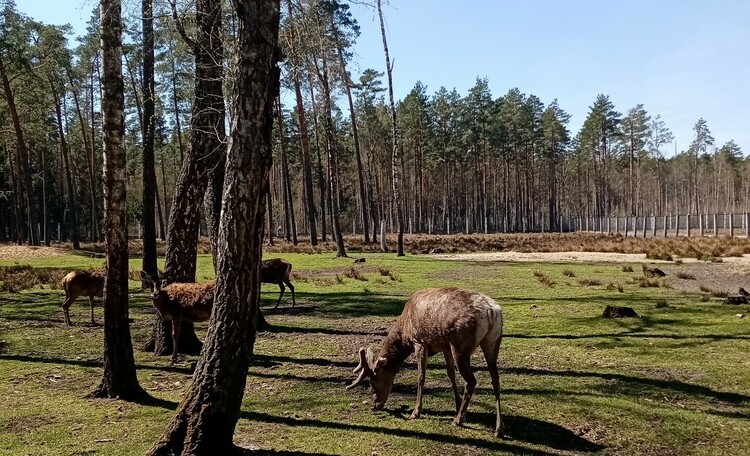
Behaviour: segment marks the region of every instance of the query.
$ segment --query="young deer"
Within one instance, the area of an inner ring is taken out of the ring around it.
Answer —
[[[214,300],[214,294],[215,282],[185,283],[172,283],[162,288],[160,281],[141,270],[140,275],[142,280],[151,287],[150,297],[154,306],[158,311],[164,320],[172,321],[172,331],[173,351],[171,360],[173,364],[177,362],[179,335],[182,321],[193,322],[201,322],[209,320]]]
[[[91,323],[95,325],[94,314],[94,297],[103,297],[104,286],[105,282],[105,271],[85,271],[81,270],[68,273],[62,280],[62,287],[65,292],[66,297],[61,306],[63,310],[65,322],[68,326],[72,325],[69,314],[69,309],[79,296],[89,296],[91,315]]]
[[[280,295],[274,308],[277,308],[282,298],[285,291],[284,283],[291,289],[293,301],[292,307],[294,307],[296,303],[295,299],[294,288],[290,280],[292,264],[282,259],[277,258],[263,261],[261,265],[260,275],[261,283],[272,283],[277,284],[280,288]]]
[[[417,418],[421,415],[427,357],[439,352],[444,354],[449,378],[453,388],[457,414],[452,424],[459,426],[464,422],[470,400],[476,385],[476,380],[470,364],[472,354],[480,345],[489,369],[496,402],[496,421],[495,436],[502,437],[504,429],[500,412],[498,358],[502,334],[502,309],[494,300],[476,291],[453,288],[432,288],[415,292],[405,306],[403,312],[383,342],[378,355],[365,348],[359,349],[360,363],[354,370],[359,376],[347,389],[355,387],[368,377],[374,390],[373,401],[373,410],[380,410],[385,404],[392,389],[394,379],[403,362],[414,351],[418,362],[418,384],[416,405],[411,418]],[[456,367],[466,382],[463,398],[459,395],[455,377]]]

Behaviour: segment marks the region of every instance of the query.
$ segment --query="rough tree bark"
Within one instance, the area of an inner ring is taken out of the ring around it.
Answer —
[[[155,205],[157,195],[154,150],[154,116],[155,112],[154,101],[155,84],[154,75],[154,38],[153,15],[153,0],[142,0],[143,59],[142,92],[143,105],[142,110],[143,169],[143,246],[142,269],[152,277],[156,277],[158,273],[157,266]]]
[[[231,139],[228,151],[219,240],[219,268],[214,306],[204,349],[195,371],[192,384],[179,406],[175,417],[162,437],[151,451],[151,455],[206,455],[239,453],[232,441],[246,382],[251,340],[254,334],[253,318],[260,304],[260,269],[264,223],[264,199],[272,158],[271,145],[274,100],[278,92],[279,72],[276,64],[280,55],[278,47],[279,0],[233,0],[238,22],[238,70]]]
[[[177,15],[175,2],[171,2],[174,16],[183,39],[193,48],[196,72],[195,93],[191,123],[190,143],[177,181],[170,212],[167,238],[166,261],[163,279],[166,283],[181,282],[193,282],[195,278],[198,239],[201,207],[212,167],[223,158],[224,139],[221,133],[224,128],[225,109],[223,91],[222,1],[218,0],[197,0],[196,5],[196,41],[189,38],[182,27]],[[151,339],[145,344],[144,350],[166,355],[172,353],[171,324],[156,314]],[[196,354],[200,351],[201,343],[196,337],[192,323],[183,323],[179,344],[185,353]]]
[[[298,244],[296,223],[294,209],[289,172],[288,160],[286,155],[284,122],[280,99],[276,99],[276,106],[279,134],[279,142],[281,161],[281,170],[283,193],[282,191],[285,217],[287,224],[287,230],[286,232],[287,240],[291,240],[294,245]]]
[[[104,372],[101,384],[90,396],[95,397],[106,397],[133,400],[147,395],[137,381],[129,324],[128,305],[128,252],[126,214],[126,197],[127,175],[125,148],[124,101],[124,86],[121,67],[122,41],[121,0],[100,0],[100,29],[103,59],[103,96],[102,101],[105,171],[105,230],[107,261],[104,297]]]
[[[381,4],[382,0],[377,0],[377,4],[386,63],[392,130],[392,188],[396,213],[398,235],[397,240],[397,256],[404,256],[403,240],[404,228],[404,221],[401,194],[400,165],[400,144],[399,146],[400,134],[396,114],[393,91],[392,74],[392,70],[386,36]]]

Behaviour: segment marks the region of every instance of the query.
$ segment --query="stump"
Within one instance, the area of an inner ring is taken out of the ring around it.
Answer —
[[[607,305],[604,310],[603,315],[604,318],[638,318],[639,316],[632,307],[627,307],[613,306]]]

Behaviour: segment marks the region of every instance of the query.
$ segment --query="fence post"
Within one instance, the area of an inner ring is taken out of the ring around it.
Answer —
[[[679,237],[680,233],[680,216],[678,213],[676,216],[676,226],[675,224],[676,232],[676,237]]]
[[[729,214],[729,227],[730,237],[734,237],[734,213],[730,213],[732,214]]]
[[[745,217],[746,235],[749,240],[750,238],[750,213],[745,213]]]
[[[687,236],[690,237],[691,235],[691,225],[690,227],[691,214],[687,214],[686,217],[686,224]]]
[[[704,236],[704,225],[703,214],[698,214],[699,224],[699,236],[702,237]]]
[[[638,218],[639,217],[635,216],[633,218],[633,226],[632,224],[633,232],[633,237],[636,238],[637,238],[638,233],[637,226],[637,222]]]
[[[668,220],[668,216],[666,215],[664,216],[663,217],[663,230],[664,238],[667,238],[668,234],[668,226],[667,222]]]
[[[657,222],[657,218],[654,214],[652,217],[651,215],[652,220],[652,224],[653,236],[655,238],[657,234],[657,225],[656,227]]]
[[[624,225],[624,236],[627,237],[628,237],[629,227],[629,217],[627,216],[625,216]]]
[[[644,215],[643,218],[643,238],[645,239],[647,236],[647,224],[649,217]]]

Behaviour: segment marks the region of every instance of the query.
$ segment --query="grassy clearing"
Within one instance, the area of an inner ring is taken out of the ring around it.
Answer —
[[[437,261],[423,255],[398,258],[392,255],[363,254],[367,262],[353,269],[351,259],[337,259],[330,255],[289,254],[275,254],[293,262],[298,305],[292,310],[286,298],[277,311],[271,309],[279,293],[274,285],[263,285],[264,310],[273,329],[258,336],[256,361],[250,370],[235,440],[243,446],[264,451],[277,450],[297,454],[560,454],[600,452],[611,454],[750,454],[746,430],[750,412],[750,363],[747,358],[748,320],[735,317],[739,308],[661,287],[643,287],[618,265],[481,263]],[[140,382],[156,400],[143,404],[83,398],[100,381],[102,327],[86,325],[88,308],[83,298],[70,309],[75,326],[65,327],[59,307],[63,293],[46,285],[16,293],[0,292],[0,396],[5,400],[0,410],[0,450],[5,454],[143,454],[164,429],[190,379],[189,356],[182,365],[170,366],[168,358],[135,352]],[[427,375],[424,417],[418,420],[407,419],[415,401],[416,371],[411,359],[396,380],[394,391],[384,412],[370,412],[367,388],[346,391],[359,347],[378,344],[412,291],[429,286],[464,286],[484,291],[503,305],[506,321],[501,357],[502,408],[508,439],[493,439],[494,411],[490,383],[479,352],[475,358],[478,383],[465,428],[452,427],[453,401],[442,358],[431,358]],[[135,281],[130,282],[134,346],[138,348],[149,335],[153,310]],[[46,259],[0,260],[0,266],[29,265],[35,268],[69,269],[101,267],[101,259],[70,255]],[[614,320],[600,318],[606,304],[632,306],[642,318]],[[210,257],[199,257],[199,280],[212,278]],[[532,277],[563,278],[553,288]],[[131,269],[136,270],[141,262],[133,259]]]

